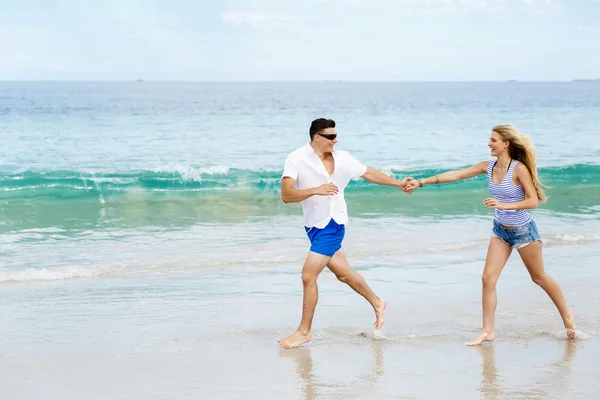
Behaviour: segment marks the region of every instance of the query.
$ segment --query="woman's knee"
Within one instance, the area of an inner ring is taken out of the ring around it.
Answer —
[[[482,286],[487,289],[494,289],[498,280],[498,275],[483,275],[482,278]]]
[[[544,285],[547,280],[547,274],[543,273],[541,274],[531,274],[531,278],[534,283],[540,286],[544,286]]]

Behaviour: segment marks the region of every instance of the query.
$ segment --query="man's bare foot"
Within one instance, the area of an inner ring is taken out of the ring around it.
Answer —
[[[387,304],[386,300],[382,299],[380,299],[380,306],[377,308],[375,308],[376,320],[375,325],[374,323],[375,330],[379,330],[383,325],[384,323],[384,319],[383,314]]]
[[[575,333],[576,327],[574,320],[573,312],[570,309],[569,314],[569,316],[563,319],[564,327],[565,325],[567,335],[567,339],[574,339],[576,335]]]
[[[484,342],[490,342],[495,340],[495,334],[492,332],[488,333],[484,331],[482,331],[480,335],[475,339],[471,341],[466,343],[467,346],[475,346],[479,345]]]
[[[293,348],[308,342],[311,340],[312,336],[310,332],[308,334],[304,334],[300,331],[296,331],[291,335],[283,339],[279,339],[278,342],[282,347],[287,348]]]

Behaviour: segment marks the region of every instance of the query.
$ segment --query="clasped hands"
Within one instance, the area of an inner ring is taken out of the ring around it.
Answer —
[[[424,186],[423,181],[412,177],[405,177],[401,182],[400,189],[406,193],[411,194],[416,189]],[[495,209],[502,210],[506,210],[507,208],[506,204],[501,202],[494,198],[486,198],[483,202],[485,207]]]

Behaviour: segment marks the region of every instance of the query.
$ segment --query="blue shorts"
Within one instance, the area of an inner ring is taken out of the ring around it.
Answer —
[[[310,251],[327,256],[331,257],[342,247],[342,243],[345,233],[345,226],[336,223],[334,219],[332,218],[326,227],[322,229],[305,227],[306,232],[311,244]]]
[[[524,225],[511,229],[503,227],[498,221],[494,220],[492,234],[492,236],[498,238],[516,250],[536,241],[542,241],[535,222],[532,220]]]

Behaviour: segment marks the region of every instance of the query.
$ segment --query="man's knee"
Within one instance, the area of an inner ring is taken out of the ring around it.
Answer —
[[[301,276],[302,280],[302,282],[304,285],[308,285],[315,284],[317,280],[318,274],[311,272],[303,272]]]
[[[358,281],[364,278],[358,273],[350,268],[345,268],[341,271],[334,271],[335,274],[337,279],[341,282],[348,284]]]
[[[337,279],[341,282],[344,283],[348,284],[350,281],[350,276],[347,274],[336,274]]]

